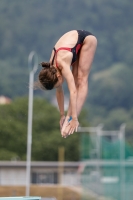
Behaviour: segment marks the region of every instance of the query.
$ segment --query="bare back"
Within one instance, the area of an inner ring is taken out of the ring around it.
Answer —
[[[78,38],[78,34],[76,30],[71,30],[73,31],[70,31],[66,33],[59,39],[55,45],[56,50],[57,49],[61,47],[70,47],[70,48],[74,47],[74,46],[76,43]]]
[[[56,43],[54,47],[56,48],[54,49],[57,49],[61,47],[67,47],[72,48],[74,47],[76,43],[78,38],[78,34],[76,30],[71,30],[73,31],[70,31],[64,34]],[[51,61],[54,55],[54,51],[53,50],[50,58],[50,64],[51,62]],[[72,58],[72,53],[64,51],[60,52],[62,53],[69,54],[70,56],[70,53]]]

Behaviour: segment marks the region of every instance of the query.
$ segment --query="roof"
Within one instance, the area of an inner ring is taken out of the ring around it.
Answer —
[[[69,167],[78,167],[80,164],[80,162],[54,162],[50,161],[52,162],[48,161],[35,161],[33,162],[33,160],[31,163],[31,167],[56,167],[60,166]],[[26,167],[26,163],[27,165],[26,161],[0,161],[0,167]]]

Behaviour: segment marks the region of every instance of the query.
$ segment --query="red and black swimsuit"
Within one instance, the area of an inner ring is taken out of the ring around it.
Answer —
[[[92,35],[93,34],[89,32],[84,30],[77,30],[78,34],[78,40],[76,44],[73,48],[65,47],[61,47],[57,49],[56,50],[54,46],[53,50],[54,48],[54,55],[52,60],[52,64],[51,62],[52,66],[54,62],[54,59],[56,59],[56,67],[58,67],[57,59],[57,55],[58,51],[62,50],[66,50],[72,52],[73,54],[73,56],[71,64],[72,64],[76,61],[78,53],[79,53],[82,46],[84,40],[88,35]]]

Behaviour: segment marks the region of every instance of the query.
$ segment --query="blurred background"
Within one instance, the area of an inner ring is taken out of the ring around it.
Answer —
[[[133,195],[133,85],[133,25],[132,21],[133,17],[133,1],[129,0],[112,0],[108,1],[104,0],[43,0],[22,1],[14,0],[1,0],[0,3],[0,115],[0,196],[5,196],[24,195],[25,185],[25,175],[27,143],[28,98],[29,84],[28,57],[31,51],[35,51],[38,56],[38,62],[45,61],[49,61],[51,51],[58,38],[67,31],[75,29],[84,29],[93,33],[98,38],[98,45],[89,80],[89,94],[82,112],[79,119],[81,127],[90,127],[87,129],[83,129],[78,133],[64,139],[60,136],[59,125],[59,114],[55,99],[55,91],[48,91],[34,90],[33,121],[31,165],[31,195],[52,196],[58,199],[84,199],[93,200],[98,199],[127,200],[131,200]],[[69,93],[64,83],[65,97],[66,106],[69,98]],[[35,74],[35,81],[37,79],[39,68]],[[60,160],[61,165],[57,164]]]

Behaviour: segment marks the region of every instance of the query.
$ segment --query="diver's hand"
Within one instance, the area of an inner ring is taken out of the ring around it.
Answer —
[[[73,132],[77,132],[77,131],[79,124],[77,117],[76,119],[71,119],[68,123],[63,131],[63,137],[67,137],[69,135],[75,133]]]
[[[74,133],[75,131],[76,133],[79,125],[78,119],[73,119],[68,123],[67,127],[69,127],[68,134],[69,135]]]
[[[65,115],[62,115],[60,119],[60,123],[59,121],[60,125],[60,131],[62,129],[65,119]]]
[[[66,117],[64,121],[63,125],[61,129],[61,133],[62,137],[65,137],[64,131],[66,127],[68,124],[69,118],[71,117],[67,116]]]

